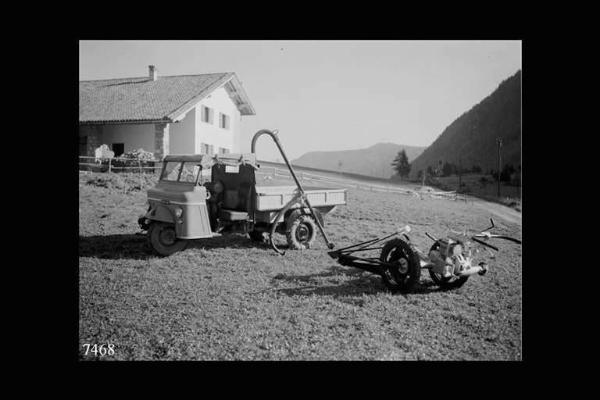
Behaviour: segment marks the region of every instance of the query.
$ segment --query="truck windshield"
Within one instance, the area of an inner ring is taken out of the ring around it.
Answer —
[[[159,180],[192,183],[196,183],[197,176],[200,170],[200,165],[193,162],[179,162],[171,161],[167,162],[165,167]]]

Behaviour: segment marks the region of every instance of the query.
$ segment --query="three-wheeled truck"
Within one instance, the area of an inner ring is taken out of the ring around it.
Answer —
[[[304,206],[298,197],[296,186],[270,186],[257,184],[256,171],[260,168],[253,153],[241,154],[220,154],[213,157],[204,154],[188,155],[167,155],[163,160],[163,165],[158,184],[147,191],[148,211],[137,220],[141,228],[148,231],[148,237],[151,247],[160,255],[167,256],[184,249],[191,239],[200,239],[232,233],[248,234],[252,240],[263,241],[265,232],[273,230],[277,233],[284,234],[290,249],[309,249],[315,239],[318,226],[322,227],[324,223],[323,216],[332,211],[336,206],[346,204],[346,189],[335,189],[308,187],[305,193],[313,206],[315,218],[308,208]],[[202,182],[203,172],[211,168],[210,180]]]

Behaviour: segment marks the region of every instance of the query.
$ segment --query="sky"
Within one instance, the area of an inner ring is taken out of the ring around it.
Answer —
[[[501,82],[521,69],[521,41],[237,41],[79,41],[79,80],[88,80],[147,76],[149,65],[155,65],[159,75],[181,75],[226,72],[235,72],[254,106],[257,115],[242,117],[241,152],[249,152],[252,135],[260,129],[278,129],[280,140],[289,158],[294,159],[309,151],[328,151],[366,148],[381,142],[418,146],[429,146],[449,124],[495,90]],[[271,160],[282,159],[269,137],[262,137],[257,144],[258,159]]]

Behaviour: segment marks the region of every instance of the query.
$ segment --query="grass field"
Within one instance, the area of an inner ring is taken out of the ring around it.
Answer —
[[[267,245],[254,243],[240,234],[192,242],[186,250],[167,258],[156,257],[147,245],[145,236],[138,235],[137,217],[145,211],[145,190],[152,179],[141,181],[135,176],[106,180],[105,187],[87,184],[88,176],[81,174],[79,188],[79,329],[80,359],[99,359],[84,352],[83,344],[115,344],[115,354],[101,360],[514,360],[521,360],[522,301],[521,246],[508,242],[498,243],[501,250],[490,263],[492,269],[484,276],[474,276],[459,290],[439,291],[424,270],[420,287],[413,294],[393,295],[386,290],[379,277],[360,270],[340,266],[326,254],[326,248],[320,236],[314,248],[306,251],[289,251],[280,257]],[[423,250],[431,244],[424,232],[439,236],[445,235],[448,226],[455,229],[487,227],[491,215],[473,203],[372,192],[350,189],[347,204],[325,218],[327,234],[340,247],[387,234],[406,224],[412,227],[411,239]],[[494,218],[501,232],[521,238],[521,224]]]

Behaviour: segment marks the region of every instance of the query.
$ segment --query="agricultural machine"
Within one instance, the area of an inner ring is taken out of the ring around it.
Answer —
[[[434,243],[426,254],[413,244],[408,236],[411,229],[407,226],[392,234],[335,250],[324,229],[324,216],[340,205],[346,204],[346,189],[303,188],[281,145],[276,132],[262,129],[253,136],[250,154],[223,154],[210,159],[205,155],[166,155],[158,184],[148,191],[149,210],[137,220],[141,228],[148,231],[149,244],[158,254],[166,256],[184,249],[191,239],[201,239],[231,233],[247,233],[253,241],[261,241],[267,232],[270,246],[279,254],[285,254],[274,242],[275,233],[285,234],[290,249],[308,249],[315,240],[317,228],[329,249],[328,255],[342,265],[358,268],[380,275],[385,285],[392,291],[409,291],[419,283],[422,269],[427,269],[434,283],[443,288],[459,288],[474,274],[483,275],[489,270],[486,261],[476,262],[473,257],[482,247],[498,251],[497,247],[486,242],[493,237],[521,243],[518,239],[489,232],[495,227],[492,219],[491,226],[473,235],[462,233],[467,239],[461,240],[454,236],[438,239],[427,233]],[[255,172],[260,166],[256,163],[255,146],[258,138],[266,133],[274,140],[297,186],[261,186],[256,183]],[[202,171],[211,168],[211,180],[201,184]],[[363,252],[381,250],[379,257],[366,257]]]

